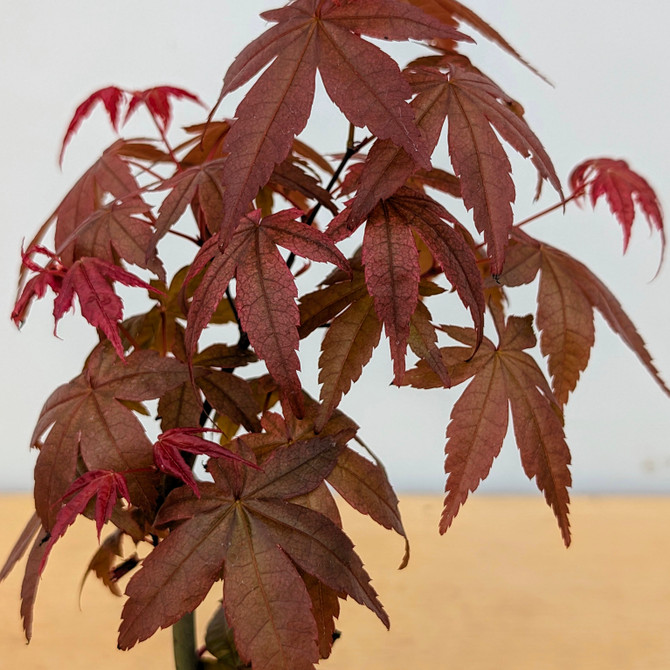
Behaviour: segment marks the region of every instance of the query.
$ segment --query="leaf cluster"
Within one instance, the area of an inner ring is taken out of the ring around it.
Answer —
[[[306,670],[331,653],[340,599],[352,597],[389,626],[388,617],[342,525],[333,493],[405,540],[404,567],[410,552],[393,489],[381,464],[361,447],[357,424],[339,409],[342,398],[361,376],[384,332],[389,344],[394,385],[459,390],[446,430],[445,499],[439,530],[444,534],[469,494],[486,478],[511,424],[524,468],[554,512],[565,544],[569,544],[570,453],[564,433],[564,408],[587,365],[595,339],[594,314],[597,310],[669,395],[639,334],[612,293],[582,262],[528,234],[512,209],[517,195],[508,155],[510,148],[529,161],[541,184],[548,181],[562,207],[577,198],[607,198],[628,243],[637,205],[662,237],[664,220],[649,183],[621,160],[589,159],[574,168],[567,197],[548,154],[524,117],[523,107],[458,50],[473,27],[528,66],[505,39],[457,0],[295,0],[262,16],[273,25],[241,51],[226,73],[218,102],[202,124],[188,128],[180,145],[170,139],[174,101],[201,103],[195,94],[169,85],[133,92],[113,86],[97,90],[78,107],[63,139],[63,150],[99,102],[117,131],[141,106],[155,122],[157,138],[119,138],[86,170],[23,252],[23,266],[13,319],[23,324],[33,301],[53,293],[55,323],[78,301],[81,314],[98,331],[100,342],[88,356],[81,373],[49,395],[34,429],[36,514],[13,549],[0,578],[27,552],[21,611],[29,640],[38,581],[53,546],[79,515],[115,526],[88,566],[116,596],[119,579],[138,568],[126,586],[118,646],[128,648],[193,611],[217,582],[222,581],[222,607],[210,624],[205,646],[223,667]],[[351,125],[343,156],[327,157],[298,139],[311,114],[317,71],[332,102]],[[300,341],[320,336],[318,401],[300,372]],[[510,294],[516,286],[538,283],[535,315],[513,315]],[[146,291],[148,310],[125,318],[118,284]],[[413,41],[418,56],[402,68],[379,44],[382,40]],[[178,235],[191,260],[179,269],[161,255],[161,240]],[[316,262],[328,268],[311,290],[299,296],[296,280]],[[249,86],[229,118],[217,115],[230,93]],[[433,154],[440,143],[447,145],[450,165],[434,165]],[[457,220],[448,207],[460,200],[472,220]],[[153,413],[160,424],[159,436],[146,418]],[[123,538],[139,549],[125,557]],[[454,326],[465,315],[471,326]]]

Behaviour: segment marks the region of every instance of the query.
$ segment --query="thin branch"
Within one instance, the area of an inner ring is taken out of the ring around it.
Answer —
[[[574,192],[568,197],[541,211],[514,225],[514,227],[521,227],[564,206],[571,201],[576,199],[584,194],[584,188]]]
[[[354,126],[350,123],[346,151],[326,187],[326,191],[330,193],[335,186],[342,172],[351,158],[355,155],[370,142],[372,141],[373,137],[369,136],[357,144],[354,144]],[[309,226],[313,224],[317,214],[321,208],[321,203],[317,203],[311,210],[304,223]],[[292,251],[288,257],[286,263],[290,270],[295,261],[295,255]]]

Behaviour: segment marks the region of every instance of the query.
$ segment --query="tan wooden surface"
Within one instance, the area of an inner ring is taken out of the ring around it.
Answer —
[[[347,600],[338,624],[343,633],[330,659],[319,665],[327,670],[668,670],[670,664],[670,498],[578,497],[572,502],[573,547],[564,550],[556,523],[540,497],[474,497],[468,501],[446,536],[437,535],[440,496],[403,496],[400,506],[412,545],[412,558],[406,570],[396,571],[404,548],[399,537],[343,506],[344,526],[350,533],[392,620],[389,633],[367,609]],[[33,641],[27,646],[22,636],[18,614],[21,565],[0,587],[0,669],[35,670],[159,670],[172,668],[170,631],[163,631],[128,652],[117,652],[115,638],[122,600],[109,594],[91,577],[84,588],[80,610],[77,594],[82,574],[96,543],[94,524],[81,520],[57,543],[43,577],[37,601]],[[28,496],[4,496],[0,498],[0,561],[4,559],[31,510]],[[221,592],[217,584],[198,617],[203,627]]]

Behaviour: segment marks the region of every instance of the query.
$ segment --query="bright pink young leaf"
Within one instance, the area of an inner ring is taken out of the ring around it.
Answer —
[[[123,123],[125,124],[140,104],[145,104],[149,112],[163,131],[167,130],[171,122],[172,112],[170,101],[171,97],[178,99],[189,99],[204,107],[204,105],[197,96],[183,89],[171,86],[164,85],[162,86],[154,87],[141,91],[137,90],[133,91],[128,91],[130,98]]]
[[[82,513],[92,499],[96,497],[95,515],[96,527],[99,541],[102,527],[111,517],[113,509],[119,497],[130,500],[130,495],[124,476],[114,471],[94,470],[85,473],[76,479],[64,495],[62,500],[69,499],[59,510],[43,555],[41,561],[39,571],[42,572],[52,547],[59,538],[63,536],[69,526],[73,524],[77,516]]]
[[[90,324],[102,330],[113,345],[120,358],[124,359],[124,350],[118,330],[118,323],[123,319],[122,302],[113,289],[111,282],[116,280],[127,286],[141,287],[151,291],[156,290],[139,278],[115,265],[95,258],[83,257],[74,263],[68,270],[63,279],[60,292],[55,300],[53,313],[56,325],[66,311],[72,307],[74,296],[77,296],[82,314]]]
[[[124,106],[126,110],[121,125],[126,123],[139,104],[144,104],[163,132],[167,130],[171,120],[170,96],[179,99],[187,98],[201,105],[204,105],[195,95],[183,89],[170,86],[160,86],[141,91],[129,91],[113,86],[97,90],[78,106],[65,134],[62,144],[58,163],[62,163],[65,148],[83,121],[91,112],[94,105],[99,101],[103,103],[115,131],[118,131]]]
[[[651,230],[655,229],[660,232],[663,250],[665,249],[665,237],[661,207],[654,190],[642,176],[631,169],[625,161],[606,158],[586,160],[574,169],[569,178],[570,186],[574,192],[584,197],[589,194],[593,208],[599,198],[604,195],[612,212],[622,227],[624,239],[624,254],[627,249],[635,216],[635,204],[639,205],[646,218]]]
[[[34,298],[41,299],[46,293],[47,288],[51,288],[54,294],[58,295],[61,289],[66,270],[58,257],[43,246],[37,245],[22,253],[22,266],[37,274],[27,281],[16,301],[11,317],[17,327],[21,327],[25,320],[31,304]],[[35,252],[46,256],[51,260],[43,267],[33,261],[31,257]]]
[[[78,129],[83,121],[91,112],[94,105],[98,102],[102,102],[106,110],[114,129],[118,130],[119,119],[120,115],[120,109],[125,99],[125,94],[123,90],[114,86],[110,86],[96,91],[78,106],[64,136],[59,157],[59,164],[62,164],[65,148],[74,134]]]
[[[208,429],[196,427],[178,427],[161,433],[154,444],[153,450],[154,460],[159,469],[184,481],[193,491],[198,498],[201,496],[191,468],[185,463],[181,451],[197,455],[204,455],[214,458],[225,458],[237,461],[253,468],[259,467],[226,448],[210,440],[204,439],[198,435],[204,432],[210,432],[214,429]]]

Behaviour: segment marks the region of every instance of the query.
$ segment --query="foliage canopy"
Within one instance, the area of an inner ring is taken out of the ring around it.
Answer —
[[[174,103],[202,104],[194,93],[168,85],[136,92],[109,85],[80,103],[64,136],[63,152],[87,116],[101,105],[116,131],[141,109],[155,121],[157,138],[119,138],[88,168],[26,248],[13,320],[21,325],[33,301],[53,292],[55,323],[76,303],[100,339],[78,376],[56,389],[44,404],[30,443],[40,451],[35,470],[35,513],[0,574],[3,578],[27,551],[21,610],[28,640],[38,583],[53,546],[79,515],[115,526],[88,566],[116,596],[119,578],[130,572],[118,643],[125,649],[180,620],[200,603],[217,581],[223,580],[223,605],[210,624],[206,646],[221,668],[306,670],[331,653],[340,599],[351,596],[389,626],[387,614],[341,524],[333,492],[406,540],[405,566],[410,554],[395,495],[381,463],[363,446],[355,421],[337,409],[385,334],[391,352],[393,384],[423,389],[454,388],[459,395],[446,428],[446,493],[439,531],[445,533],[468,496],[488,474],[511,423],[525,473],[534,480],[556,516],[563,540],[569,546],[570,455],[563,428],[563,410],[589,361],[597,310],[669,395],[638,332],[612,293],[583,262],[529,234],[512,209],[516,194],[508,153],[513,150],[528,161],[556,193],[558,207],[582,198],[606,199],[628,242],[638,208],[665,244],[661,207],[649,183],[621,160],[594,158],[576,165],[566,195],[549,156],[525,119],[523,107],[458,50],[474,27],[518,60],[523,60],[499,33],[457,0],[296,0],[262,15],[272,25],[239,54],[225,75],[220,98],[204,122],[186,129],[189,139],[175,146],[170,138]],[[317,71],[329,97],[351,125],[343,155],[328,157],[298,139],[311,114]],[[300,378],[300,340],[320,336],[319,400],[307,395]],[[538,283],[535,315],[510,314],[508,297],[514,287]],[[176,234],[192,252],[190,265],[176,269],[161,253],[161,239]],[[124,317],[118,283],[147,292],[148,311]],[[402,67],[379,45],[385,40],[413,42],[417,58]],[[315,262],[330,270],[312,291],[299,296],[295,279]],[[455,291],[472,326],[457,326],[446,291]],[[154,436],[140,418],[155,399],[162,433]],[[218,113],[231,92],[249,87],[230,118]],[[472,220],[458,221],[448,210],[453,199],[462,201]],[[434,150],[445,141],[451,165],[434,165]],[[139,547],[143,557],[122,555],[123,536]],[[202,346],[204,331],[225,336]],[[407,369],[408,347],[417,361]]]

